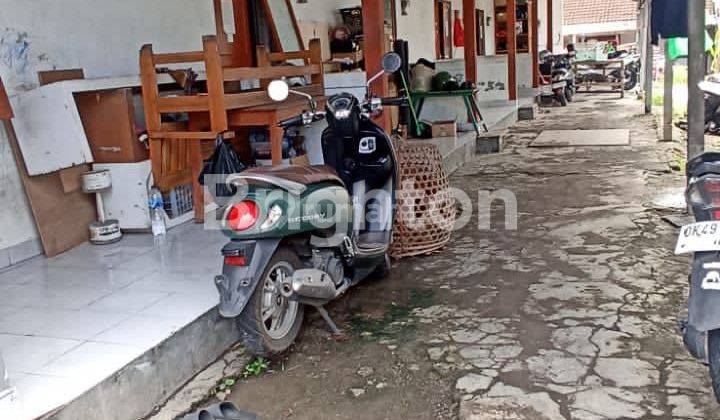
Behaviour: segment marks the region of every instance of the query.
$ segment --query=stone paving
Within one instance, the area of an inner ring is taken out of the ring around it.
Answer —
[[[243,384],[230,395],[230,400],[267,418],[320,419],[525,419],[720,419],[720,412],[710,389],[707,368],[691,358],[683,346],[676,324],[685,304],[689,258],[673,256],[676,229],[661,219],[680,210],[664,207],[683,191],[684,176],[676,170],[678,144],[657,143],[654,119],[641,114],[642,103],[630,98],[621,101],[607,95],[582,96],[568,107],[544,110],[535,121],[520,123],[511,130],[502,154],[479,157],[452,175],[452,184],[468,193],[476,207],[468,225],[456,232],[448,247],[433,255],[403,260],[395,264],[392,279],[362,285],[329,309],[340,323],[356,331],[346,343],[330,343],[317,316],[309,322],[295,350],[283,361],[282,370]],[[591,129],[630,128],[631,146],[571,148],[532,148],[527,145],[544,129]],[[512,190],[518,201],[518,230],[503,230],[503,206],[492,207],[492,230],[478,230],[478,191],[493,191]],[[397,309],[412,295],[431,295],[423,304],[411,305],[406,318]],[[275,396],[271,405],[263,400],[269,392]],[[365,321],[352,327],[358,316]]]
[[[456,290],[481,290],[477,305],[438,305],[413,311],[421,323],[435,326],[431,341],[427,341],[427,355],[438,372],[457,372],[456,390],[460,399],[460,419],[514,419],[717,418],[718,407],[708,390],[707,368],[691,359],[682,347],[675,325],[686,295],[687,259],[673,256],[674,229],[659,218],[671,209],[656,208],[652,199],[662,191],[681,191],[682,175],[670,173],[665,163],[667,147],[656,144],[651,120],[634,114],[638,103],[626,101],[614,104],[610,116],[606,107],[593,108],[603,102],[587,100],[558,115],[513,128],[506,153],[465,165],[454,177],[464,189],[509,188],[519,197],[519,227],[517,231],[473,232],[471,228],[463,229],[446,253],[451,261],[417,262],[418,273],[441,264],[455,267],[425,281],[431,284]],[[543,126],[558,128],[607,128],[616,126],[632,128],[632,145],[627,147],[537,149],[525,147]],[[485,262],[474,260],[479,254],[491,256]]]

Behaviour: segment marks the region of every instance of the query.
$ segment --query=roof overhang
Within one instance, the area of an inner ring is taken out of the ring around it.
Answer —
[[[611,34],[621,32],[633,31],[637,30],[637,20],[630,21],[610,22],[586,24],[564,25],[562,29],[563,35],[576,35]]]

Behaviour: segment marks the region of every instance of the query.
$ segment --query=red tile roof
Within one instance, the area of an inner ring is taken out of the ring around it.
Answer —
[[[638,5],[636,0],[564,0],[564,8],[563,12],[564,16],[564,25],[592,24],[614,22],[632,21],[637,19],[637,15]]]

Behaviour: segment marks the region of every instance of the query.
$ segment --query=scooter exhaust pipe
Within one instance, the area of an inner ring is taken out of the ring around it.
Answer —
[[[320,300],[331,300],[336,298],[347,290],[348,286],[344,285],[338,288],[329,274],[319,269],[302,269],[296,270],[289,282],[284,283],[281,287],[281,293],[285,298],[290,298],[296,295],[302,297]]]

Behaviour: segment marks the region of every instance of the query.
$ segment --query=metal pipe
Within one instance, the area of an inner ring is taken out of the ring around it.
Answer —
[[[673,141],[673,79],[674,75],[673,68],[673,64],[669,52],[669,40],[665,39],[664,42],[665,56],[664,79],[663,115],[663,141]]]
[[[704,79],[706,67],[705,62],[705,0],[688,0],[688,41],[689,45],[688,64],[688,161],[704,152],[705,112],[704,96],[698,85]]]
[[[648,0],[645,4],[645,31],[644,35],[645,41],[645,48],[644,52],[645,57],[644,68],[644,90],[645,114],[649,114],[652,113],[652,107],[653,63],[653,52],[651,22],[651,2]]]

